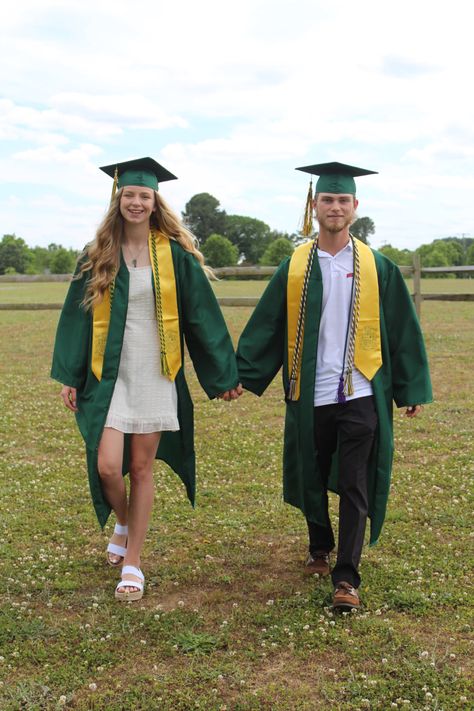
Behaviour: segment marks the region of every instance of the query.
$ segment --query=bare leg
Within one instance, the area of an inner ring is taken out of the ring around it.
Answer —
[[[130,492],[128,512],[128,537],[127,552],[123,565],[131,565],[139,568],[141,551],[145,538],[153,505],[154,487],[152,472],[155,458],[160,438],[160,432],[146,434],[133,434],[131,438],[130,463]],[[127,590],[132,591],[136,589],[132,586],[120,587],[119,591]],[[135,576],[127,574],[125,579],[129,579],[133,583]]]
[[[112,428],[104,428],[98,452],[98,469],[105,497],[115,513],[117,522],[122,525],[127,525],[128,511],[126,489],[122,471],[122,465],[124,442],[124,434]],[[114,533],[111,539],[112,543],[126,547],[128,537],[119,535]],[[109,553],[111,563],[118,563],[122,556]]]

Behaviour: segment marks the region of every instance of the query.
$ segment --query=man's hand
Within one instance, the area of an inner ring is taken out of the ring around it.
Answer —
[[[65,406],[69,409],[74,412],[78,412],[77,403],[77,392],[76,388],[64,385],[60,393],[60,396],[63,400]]]
[[[242,385],[239,383],[235,388],[231,389],[220,394],[217,397],[226,401],[236,400],[242,394],[243,390]]]
[[[406,408],[405,415],[410,418],[415,417],[420,413],[422,409],[422,405],[413,405]]]

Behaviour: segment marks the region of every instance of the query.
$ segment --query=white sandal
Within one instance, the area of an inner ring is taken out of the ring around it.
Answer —
[[[145,580],[143,573],[140,569],[130,565],[125,565],[122,569],[121,581],[117,585],[115,591],[115,598],[124,601],[133,601],[140,600],[143,596]],[[133,575],[139,579],[137,580],[128,580],[124,579],[124,575]],[[119,592],[119,589],[124,587],[132,588],[136,588],[136,590]]]
[[[116,567],[122,564],[127,551],[126,547],[115,544],[116,543],[109,542],[106,550],[107,554],[107,561],[110,566]],[[114,529],[114,534],[125,536],[129,535],[128,534],[128,525],[121,525],[116,522]],[[120,557],[119,559],[115,561],[110,558],[109,552]]]

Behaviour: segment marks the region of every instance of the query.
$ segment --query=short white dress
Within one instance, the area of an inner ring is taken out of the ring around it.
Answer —
[[[125,433],[148,433],[166,431],[176,431],[180,429],[177,414],[177,395],[175,383],[160,374],[160,348],[152,283],[151,265],[130,269],[129,296],[127,315],[118,374],[105,425]]]

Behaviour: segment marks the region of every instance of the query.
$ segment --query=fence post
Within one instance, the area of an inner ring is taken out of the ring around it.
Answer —
[[[414,300],[415,308],[417,315],[420,320],[421,317],[421,304],[422,300],[421,289],[421,263],[420,256],[416,251],[413,256],[413,273],[414,295]]]

